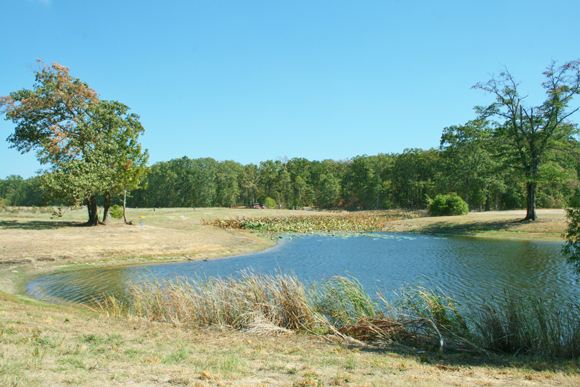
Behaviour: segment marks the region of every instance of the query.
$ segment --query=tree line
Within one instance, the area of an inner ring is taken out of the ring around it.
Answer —
[[[338,161],[333,160],[313,161],[302,158],[283,160],[270,160],[255,164],[244,165],[234,161],[217,161],[211,158],[192,159],[184,157],[153,164],[144,180],[144,187],[133,191],[126,200],[129,207],[252,207],[254,203],[264,204],[269,196],[284,208],[307,207],[355,209],[380,209],[403,208],[412,210],[425,209],[430,200],[439,194],[454,192],[466,201],[472,210],[506,210],[526,207],[526,180],[499,152],[497,142],[481,124],[471,122],[466,125],[445,128],[439,149],[408,149],[399,154],[365,155]],[[538,207],[561,208],[580,204],[579,161],[570,154],[554,152],[539,172],[537,201]],[[0,196],[5,204],[23,206],[56,204],[47,193],[37,176],[26,180],[18,176],[11,176],[0,181]]]
[[[257,164],[243,165],[234,161],[217,161],[211,158],[192,159],[185,157],[147,166],[148,152],[141,149],[138,139],[144,130],[137,115],[128,112],[130,108],[116,101],[103,101],[88,85],[69,75],[69,69],[56,63],[42,66],[35,72],[36,82],[31,90],[23,89],[0,98],[0,112],[16,124],[15,131],[7,138],[11,146],[23,152],[36,151],[38,160],[50,168],[42,176],[26,180],[14,175],[0,181],[0,198],[4,204],[18,205],[67,204],[87,204],[89,225],[98,225],[97,204],[102,201],[104,222],[112,202],[122,197],[132,207],[231,207],[270,203],[287,208],[316,206],[322,208],[371,209],[405,208],[413,210],[425,208],[437,194],[457,193],[473,209],[480,210],[526,208],[526,220],[536,220],[536,207],[557,207],[578,206],[580,202],[578,127],[569,119],[579,108],[570,107],[573,97],[580,93],[580,61],[576,60],[558,66],[553,61],[544,72],[545,101],[539,106],[529,106],[519,91],[519,84],[506,69],[486,82],[472,86],[494,96],[495,100],[491,105],[475,107],[476,118],[466,123],[444,128],[438,149],[407,149],[398,154],[363,155],[344,160],[311,161],[303,158],[264,161]]]

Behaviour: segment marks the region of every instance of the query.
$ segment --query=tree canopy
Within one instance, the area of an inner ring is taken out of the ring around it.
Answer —
[[[138,116],[131,114],[127,106],[115,101],[103,101],[85,84],[70,76],[67,69],[57,64],[42,67],[36,74],[36,82],[32,90],[21,90],[2,98],[1,109],[18,125],[8,139],[12,146],[24,152],[34,150],[41,161],[50,166],[48,173],[38,178],[25,180],[13,176],[0,181],[0,200],[5,204],[35,205],[57,201],[75,203],[88,202],[91,223],[96,222],[96,199],[103,200],[106,207],[132,190],[126,202],[132,207],[165,207],[252,206],[269,198],[286,208],[309,207],[359,209],[405,208],[413,210],[426,209],[433,198],[454,193],[465,200],[471,210],[498,210],[528,208],[529,220],[535,217],[535,207],[558,208],[580,204],[579,160],[576,125],[568,120],[577,109],[569,108],[573,96],[578,93],[578,61],[558,67],[553,63],[546,71],[546,100],[540,107],[526,107],[513,77],[506,72],[486,83],[475,87],[495,94],[497,100],[489,106],[477,108],[478,116],[466,123],[444,127],[438,149],[407,149],[398,154],[361,155],[341,160],[312,161],[302,158],[271,160],[245,165],[232,161],[218,161],[211,158],[177,158],[147,167],[148,152],[142,150],[138,140],[143,131]],[[530,184],[534,194],[530,202]]]

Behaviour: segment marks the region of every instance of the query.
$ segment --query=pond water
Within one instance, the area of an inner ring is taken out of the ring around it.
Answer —
[[[303,282],[320,281],[335,275],[351,275],[358,279],[372,295],[381,290],[387,297],[394,298],[394,292],[408,285],[420,285],[430,288],[437,288],[458,299],[478,300],[505,293],[512,297],[533,295],[548,300],[556,300],[569,296],[580,297],[580,289],[577,278],[566,264],[560,252],[562,243],[556,242],[482,239],[471,237],[376,233],[353,236],[306,235],[285,237],[274,247],[263,252],[218,259],[154,265],[97,269],[57,274],[39,278],[27,284],[27,294],[53,302],[88,302],[94,298],[99,299],[104,292],[122,295],[129,284],[153,277],[169,279],[181,276],[203,278],[211,276],[228,277],[248,268],[260,273],[295,273]]]

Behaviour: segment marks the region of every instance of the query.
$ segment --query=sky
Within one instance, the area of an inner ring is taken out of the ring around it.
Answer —
[[[70,74],[89,84],[103,99],[123,102],[139,115],[145,130],[140,142],[150,153],[149,164],[186,156],[190,158],[211,157],[219,161],[232,160],[245,164],[295,157],[342,160],[365,154],[400,153],[408,148],[437,149],[443,129],[475,118],[473,106],[493,103],[493,97],[471,86],[488,80],[505,66],[521,83],[520,88],[532,106],[543,102],[542,73],[553,59],[559,63],[580,58],[580,0],[436,0],[329,1],[321,0],[230,0],[177,0],[161,1],[113,0],[1,0],[0,5],[0,95],[33,86],[37,59],[70,67]],[[0,117],[0,178],[14,174],[29,178],[42,169],[33,152],[22,155],[3,140],[13,132],[15,124]]]

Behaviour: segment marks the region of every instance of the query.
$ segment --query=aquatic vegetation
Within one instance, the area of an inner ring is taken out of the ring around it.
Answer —
[[[233,219],[207,219],[201,220],[206,224],[229,229],[241,229],[275,233],[290,232],[304,233],[311,232],[328,232],[333,231],[356,232],[366,232],[382,230],[385,226],[387,221],[409,219],[420,217],[416,212],[398,211],[363,211],[357,212],[335,214],[331,213],[316,215],[302,216],[298,215],[285,217],[281,216],[271,217],[240,217]]]
[[[289,333],[299,331],[321,334],[334,334],[348,341],[364,345],[363,342],[381,346],[397,343],[409,346],[442,351],[497,352],[518,355],[544,355],[563,358],[578,358],[580,354],[580,303],[576,301],[568,303],[564,309],[551,307],[541,300],[504,298],[465,307],[443,293],[419,287],[404,290],[396,302],[390,304],[380,293],[375,297],[370,296],[358,281],[351,277],[332,277],[323,282],[306,286],[291,274],[267,275],[246,271],[238,278],[180,279],[172,281],[148,280],[129,288],[127,300],[121,301],[109,295],[97,306],[107,314],[122,317],[138,317],[153,321],[166,322],[176,325],[199,326],[223,326],[265,334]]]

